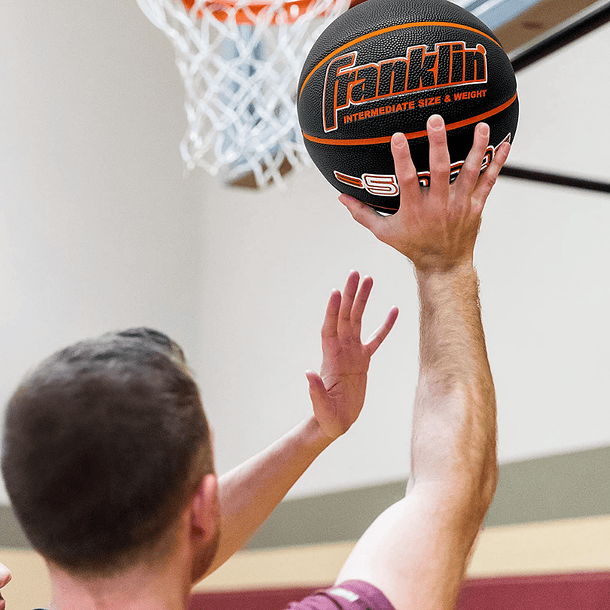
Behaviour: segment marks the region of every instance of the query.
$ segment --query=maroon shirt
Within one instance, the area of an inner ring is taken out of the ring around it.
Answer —
[[[298,602],[291,602],[285,610],[396,610],[381,591],[372,585],[363,581],[351,580],[317,592]]]

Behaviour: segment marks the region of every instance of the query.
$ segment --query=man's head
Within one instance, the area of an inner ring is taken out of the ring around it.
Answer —
[[[132,329],[77,343],[52,355],[26,378],[9,401],[6,417],[1,471],[15,512],[32,545],[46,558],[66,571],[82,575],[110,575],[136,562],[156,560],[165,553],[182,510],[193,497],[205,475],[214,472],[209,430],[196,385],[186,367],[182,350],[164,334],[147,329]]]

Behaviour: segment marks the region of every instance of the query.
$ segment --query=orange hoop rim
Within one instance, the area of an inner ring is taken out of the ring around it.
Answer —
[[[235,9],[239,0],[206,0],[203,5],[217,20],[223,22],[232,19],[239,25],[255,25],[257,16],[262,12],[266,12],[269,6],[273,4],[273,0],[264,1],[262,0],[245,3],[243,7]],[[289,0],[280,4],[284,12],[282,16],[282,23],[293,24],[309,11],[310,5],[314,4],[316,0]],[[182,0],[186,11],[190,12],[195,4],[196,0]],[[269,22],[274,25],[279,24],[277,10]],[[196,13],[199,19],[203,18],[203,11],[200,7]],[[360,3],[366,0],[352,0],[350,7]]]

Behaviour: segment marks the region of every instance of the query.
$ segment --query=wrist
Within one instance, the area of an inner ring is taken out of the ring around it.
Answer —
[[[419,269],[415,270],[422,316],[425,311],[434,317],[446,314],[451,311],[460,310],[463,317],[466,311],[472,311],[473,315],[477,312],[480,316],[479,291],[479,278],[473,264],[469,262],[446,269]]]
[[[448,263],[445,265],[440,264],[431,266],[427,266],[415,265],[415,274],[418,282],[424,282],[428,280],[436,278],[440,279],[447,278],[466,277],[476,275],[474,264],[472,259],[468,259],[460,262]]]
[[[302,445],[302,450],[306,452],[310,452],[316,455],[320,454],[326,448],[336,439],[327,435],[323,430],[313,414],[308,416],[295,428],[295,432],[299,439],[299,441]]]

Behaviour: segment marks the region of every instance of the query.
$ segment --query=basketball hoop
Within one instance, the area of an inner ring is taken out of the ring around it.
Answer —
[[[296,86],[303,62],[312,45],[326,26],[349,7],[351,0],[272,0],[268,2],[241,0],[136,0],[149,20],[167,35],[175,47],[177,64],[185,86],[188,128],[181,144],[181,153],[189,171],[200,165],[212,175],[220,175],[227,184],[264,188],[274,183],[281,185],[286,172],[311,163],[303,143],[296,112]]]

